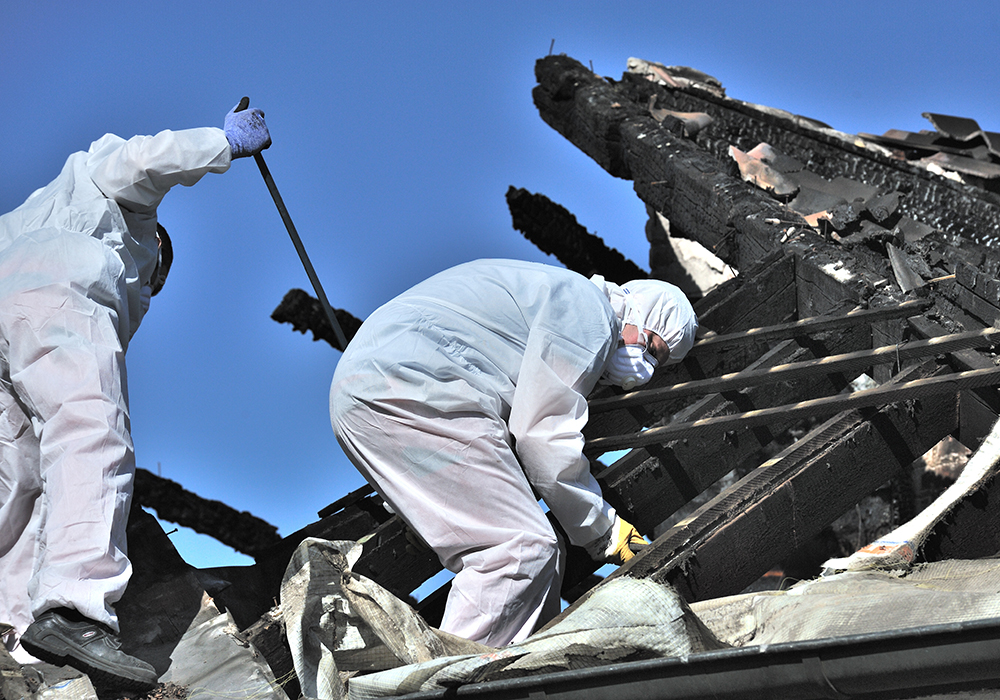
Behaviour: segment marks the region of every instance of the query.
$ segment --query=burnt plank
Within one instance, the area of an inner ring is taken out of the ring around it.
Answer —
[[[954,428],[957,418],[955,396],[939,395],[935,400],[887,406],[879,410],[849,411],[836,415],[744,477],[740,482],[703,505],[684,521],[670,528],[630,561],[606,578],[605,582],[621,576],[648,577],[672,583],[689,602],[738,593],[847,510],[861,498],[883,484]],[[931,361],[900,373],[902,381],[932,375],[937,370]],[[587,599],[589,592],[549,624],[549,628]]]
[[[994,386],[962,391],[960,396],[959,413],[960,418],[956,438],[967,446],[978,445],[992,427],[995,415],[1000,412],[1000,393]],[[996,365],[992,357],[974,349],[965,349],[948,353],[947,357],[951,366],[960,371],[994,368]],[[909,318],[908,323],[915,336],[925,338],[941,337],[947,334],[944,328],[923,316]]]
[[[724,332],[764,326],[783,320],[794,313],[794,295],[790,293],[794,286],[794,258],[778,255],[758,266],[756,272],[712,291],[696,307],[703,329],[708,322]],[[660,369],[646,387],[650,389],[741,370],[755,360],[768,349],[763,341],[690,354],[683,362]],[[653,403],[624,410],[592,415],[584,431],[585,437],[634,431],[651,424],[666,415],[679,411],[691,401],[683,400]],[[591,396],[592,401],[621,394],[621,389],[601,385]],[[760,295],[767,295],[772,303],[760,303]],[[779,296],[782,303],[775,302],[774,296]]]
[[[544,252],[554,256],[569,269],[587,277],[598,274],[618,284],[649,277],[646,272],[616,249],[608,247],[600,237],[589,232],[568,210],[544,196],[511,186],[506,193],[506,200],[511,214],[513,227]]]
[[[653,445],[672,440],[690,439],[706,433],[719,435],[732,431],[772,424],[775,420],[788,418],[795,419],[825,415],[854,408],[864,408],[890,402],[918,400],[930,395],[945,393],[956,393],[961,390],[1000,385],[1000,367],[938,376],[902,384],[885,385],[843,396],[831,396],[806,400],[793,404],[773,406],[729,415],[713,416],[691,421],[678,421],[634,434],[597,438],[590,443],[591,449],[615,450]]]
[[[796,276],[797,306],[800,317],[819,316],[832,313],[840,309],[857,305],[868,293],[870,280],[861,277],[862,266],[852,264],[853,260],[845,256],[835,258],[815,252],[801,254],[797,261]]]
[[[795,260],[793,255],[784,255],[758,270],[750,271],[741,276],[739,288],[723,296],[710,293],[698,309],[700,328],[718,333],[731,333],[754,327],[771,325],[784,322],[797,316],[795,289]]]
[[[398,597],[404,599],[422,583],[441,570],[441,565],[435,553],[429,549],[412,544],[407,536],[406,526],[398,516],[394,516],[378,527],[365,542],[363,553],[352,569],[356,573],[369,577]]]
[[[1000,322],[1000,307],[990,303],[972,291],[960,286],[955,287],[957,294],[956,303],[974,317],[986,325],[993,326]]]
[[[743,479],[739,484],[702,507],[687,524],[670,530],[615,575],[648,576],[673,583],[689,601],[738,593],[858,501],[885,482],[954,429],[957,419],[956,394],[941,394],[915,402],[889,405],[863,419],[862,414],[840,414],[813,432],[821,434],[833,426],[833,439],[824,440],[814,449],[790,448]],[[934,371],[927,365],[906,376]]]
[[[777,434],[793,424],[779,417],[770,424],[768,434],[751,428],[736,429],[721,435],[703,435],[633,450],[597,475],[608,502],[627,515],[641,532],[653,532],[658,525],[728,472],[757,459],[761,448],[771,441],[770,434]],[[828,375],[816,375],[797,382],[768,384],[750,389],[742,394],[740,406],[719,396],[705,398],[682,411],[675,419],[681,421],[736,413],[754,406],[772,405],[802,400],[817,394],[829,394],[838,387]],[[811,358],[812,352],[786,341],[752,365],[751,369]],[[848,351],[863,349],[869,341],[867,334],[845,333],[828,343],[830,348]]]
[[[879,347],[873,349],[833,355],[752,371],[733,373],[705,379],[679,383],[655,389],[641,389],[621,396],[589,402],[591,414],[618,408],[625,408],[673,397],[697,394],[722,393],[773,382],[790,381],[814,374],[834,372],[855,376],[871,365],[896,363],[967,348],[986,347],[1000,340],[1000,329],[990,328]]]
[[[730,145],[747,152],[763,141],[783,154],[800,160],[809,170],[830,180],[840,176],[878,188],[883,193],[900,192],[899,212],[950,234],[985,244],[995,241],[1000,232],[1000,197],[996,193],[955,181],[918,165],[895,157],[887,150],[871,144],[864,139],[830,129],[793,114],[692,89],[663,87],[632,73],[626,73],[614,87],[619,103],[645,105],[655,95],[657,107],[684,112],[705,112],[713,118],[712,124],[698,133],[696,143],[720,160],[726,159]]]
[[[782,230],[765,222],[773,218],[805,225],[804,220],[756,188],[729,174],[729,166],[682,138],[676,136],[650,116],[644,107],[621,99],[611,85],[567,56],[550,56],[536,62],[537,85],[533,91],[533,98],[543,120],[590,156],[612,175],[633,181],[637,193],[642,200],[669,218],[673,229],[680,235],[699,241],[726,261],[739,268],[748,266],[779,246]]]

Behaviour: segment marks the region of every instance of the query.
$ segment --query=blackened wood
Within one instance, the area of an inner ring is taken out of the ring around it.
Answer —
[[[882,386],[846,395],[810,399],[793,404],[775,406],[729,415],[710,417],[688,422],[678,422],[653,428],[637,434],[605,437],[592,440],[588,445],[591,450],[616,450],[654,445],[674,440],[690,439],[703,433],[718,434],[772,423],[777,420],[794,419],[829,415],[840,411],[877,406],[900,401],[922,400],[926,397],[942,393],[957,395],[960,390],[1000,385],[1000,368],[991,368],[916,380],[905,384]]]
[[[794,255],[776,255],[768,258],[768,262],[745,271],[733,283],[721,286],[704,297],[696,307],[701,330],[719,333],[733,333],[759,326],[766,326],[791,320],[797,317],[797,302],[795,294],[795,283],[796,269]]]
[[[642,555],[618,573],[673,582],[689,601],[737,593],[843,513],[864,496],[875,490],[955,428],[957,417],[955,395],[941,394],[913,404],[897,404],[866,414],[848,411],[833,418],[743,479],[740,483],[701,508],[685,525],[679,525],[663,535]],[[935,371],[932,364],[910,370],[902,378],[913,378]]]
[[[829,129],[824,129],[786,112],[693,90],[669,89],[655,84],[638,75],[625,74],[614,90],[618,102],[644,105],[655,95],[658,107],[679,111],[706,112],[713,118],[713,124],[697,134],[696,143],[720,160],[726,160],[731,145],[746,151],[764,141],[783,154],[798,159],[810,170],[828,179],[845,177],[876,187],[883,193],[901,192],[898,211],[942,231],[984,244],[995,243],[1000,233],[1000,195],[975,186],[963,184],[896,157],[884,149],[867,145],[863,139]]]
[[[144,469],[138,468],[135,476],[134,499],[141,505],[155,510],[160,519],[175,523],[211,537],[241,553],[255,556],[282,541],[276,527],[247,512],[238,511],[219,501],[203,498],[183,488],[180,484],[156,475]]]
[[[716,288],[695,305],[702,328],[716,328],[723,332],[773,324],[795,315],[794,279],[794,256],[778,254],[753,267],[747,273]],[[689,355],[683,362],[659,369],[648,385],[650,389],[741,370],[753,362],[769,349],[765,341],[757,341]],[[623,433],[638,430],[689,405],[691,400],[682,399],[678,401],[655,402],[621,411],[606,412],[591,416],[584,431],[586,437]],[[620,389],[600,385],[590,398],[594,400],[622,394]]]
[[[601,238],[591,233],[577,221],[576,217],[563,207],[553,202],[543,195],[531,193],[524,189],[510,186],[506,194],[506,199],[512,218],[513,227],[544,252],[554,256],[569,269],[587,277],[598,274],[617,284],[648,277],[648,273],[614,248],[609,248]]]
[[[782,231],[765,221],[771,217],[805,226],[804,220],[760,191],[729,173],[730,168],[703,150],[676,136],[650,116],[645,107],[620,98],[612,85],[593,74],[573,59],[563,56],[550,56],[536,62],[537,85],[533,91],[534,101],[543,119],[614,176],[633,180],[637,194],[651,207],[667,216],[678,235],[697,240],[716,252],[722,259],[739,268],[747,267],[779,247]]]
[[[294,670],[294,663],[281,617],[272,611],[235,636],[254,648],[268,663],[277,683],[281,686],[288,698],[298,698],[301,694],[301,688]]]
[[[813,374],[835,372],[856,376],[872,365],[897,363],[967,348],[986,347],[1000,340],[1000,329],[989,328],[976,331],[947,335],[925,340],[914,341],[843,354],[828,356],[750,372],[733,373],[702,380],[696,380],[655,389],[634,391],[624,395],[590,402],[589,406],[592,414],[618,408],[624,408],[679,396],[735,391],[772,382],[793,381]]]
[[[916,299],[897,304],[871,309],[855,309],[839,316],[814,316],[787,323],[764,327],[750,328],[739,332],[711,335],[697,341],[690,352],[696,356],[710,349],[759,340],[775,341],[846,328],[856,325],[896,318],[904,318],[916,315],[932,306],[930,300]]]
[[[703,435],[632,450],[598,475],[606,499],[643,532],[651,532],[672,514],[731,470],[759,461],[762,448],[771,442],[771,437],[790,427],[794,421],[778,416],[769,426],[769,434],[747,427],[719,434]],[[739,405],[720,396],[708,397],[682,411],[674,420],[685,421],[736,413],[757,406],[772,405],[807,399],[812,396],[828,394],[837,389],[837,383],[829,375],[817,375],[800,382],[771,384],[750,389],[741,395]],[[786,341],[749,367],[753,369],[814,357],[811,350],[795,346],[792,341]],[[863,349],[871,338],[866,334],[848,333],[827,341],[830,351],[840,350],[849,351]]]
[[[271,314],[271,318],[280,323],[290,323],[294,330],[302,333],[312,331],[314,341],[324,340],[336,349],[343,351],[335,332],[320,302],[301,289],[291,289],[284,297],[282,301]],[[335,316],[349,343],[363,322],[343,309],[334,309]]]
[[[434,551],[413,544],[407,536],[406,526],[397,515],[374,530],[365,542],[363,554],[352,569],[356,573],[369,577],[398,597],[404,599],[425,581],[441,570],[441,565]]]

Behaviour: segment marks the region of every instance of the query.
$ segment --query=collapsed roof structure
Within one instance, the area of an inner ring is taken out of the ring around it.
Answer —
[[[631,59],[620,81],[598,76],[571,57],[552,54],[537,61],[534,101],[543,120],[615,177],[629,179],[649,214],[650,276],[674,281],[693,298],[703,334],[685,361],[657,372],[651,383],[629,394],[604,386],[591,397],[586,449],[607,499],[653,541],[641,554],[602,581],[584,552],[571,550],[563,590],[568,615],[616,578],[647,579],[671,585],[689,605],[740,594],[777,569],[796,577],[815,576],[826,558],[848,553],[829,528],[879,492],[888,515],[853,542],[854,548],[870,543],[926,506],[913,464],[945,440],[976,451],[998,421],[1000,375],[992,347],[1000,338],[1000,252],[1000,137],[968,119],[928,113],[934,131],[848,135],[818,121],[729,98],[719,81],[695,70]],[[799,697],[925,697],[937,692],[1000,687],[1000,620],[970,620],[879,631],[847,626],[840,636],[752,649],[745,637],[720,649],[674,658],[482,683],[451,693],[495,697],[615,695],[626,697],[751,697],[780,691]],[[401,523],[368,487],[344,496],[319,513],[317,521],[282,539],[270,525],[140,470],[135,500],[167,519],[209,534],[256,559],[253,566],[195,571],[174,556],[152,518],[136,507],[128,535],[137,572],[119,614],[143,619],[123,641],[137,645],[161,606],[195,617],[202,592],[231,615],[243,638],[263,655],[291,698],[298,694],[284,629],[272,612],[291,553],[307,538],[364,541],[363,551],[351,569],[404,599],[441,569],[435,555],[412,547]],[[573,271],[622,282],[648,274],[585,230],[570,212],[541,195],[512,187],[506,195],[514,227]],[[979,559],[1000,553],[1000,487],[988,477],[929,530],[905,564]],[[272,316],[339,347],[318,301],[293,289]],[[684,259],[684,249],[696,244],[716,255],[720,284],[706,284]],[[448,584],[414,605],[428,623],[439,621]],[[338,309],[338,320],[350,339],[362,322]],[[873,388],[853,392],[862,374]]]

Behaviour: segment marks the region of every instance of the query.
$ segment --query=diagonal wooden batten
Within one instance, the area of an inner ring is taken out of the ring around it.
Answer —
[[[789,323],[757,328],[726,334],[705,336],[696,342],[689,353],[696,355],[707,350],[714,349],[724,346],[766,340],[778,340],[845,328],[860,323],[868,323],[912,316],[920,313],[928,308],[931,304],[930,300],[924,299],[908,300],[898,305],[874,309],[866,309],[854,310],[840,316],[816,316]]]
[[[786,420],[831,414],[858,408],[879,406],[938,393],[945,393],[1000,384],[1000,368],[991,368],[949,374],[895,385],[879,387],[846,395],[820,398],[741,413],[655,427],[636,434],[600,437],[588,442],[588,452],[595,453],[659,444],[711,431],[721,432],[767,424],[776,419]]]
[[[746,370],[706,379],[689,381],[649,390],[640,390],[617,396],[594,399],[588,404],[591,414],[643,405],[689,395],[720,393],[781,381],[791,381],[819,373],[860,373],[872,365],[894,363],[931,355],[988,346],[1000,341],[1000,328],[988,328],[980,330],[954,334],[860,351],[829,356],[757,370]]]

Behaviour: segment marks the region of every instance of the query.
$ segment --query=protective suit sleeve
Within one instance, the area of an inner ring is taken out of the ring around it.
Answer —
[[[599,485],[591,473],[588,459],[583,455],[584,439],[582,431],[588,419],[587,394],[592,390],[607,358],[614,328],[606,329],[607,338],[596,350],[550,330],[535,328],[530,332],[518,378],[508,423],[519,458],[530,482],[562,525],[573,544],[582,546],[605,534],[613,523],[614,511],[603,499]]]
[[[211,127],[177,131],[163,131],[153,136],[134,136],[126,141],[109,134],[93,144],[88,155],[87,167],[93,181],[105,195],[127,210],[138,213],[153,213],[166,193],[175,185],[191,186],[209,172],[221,173],[227,171],[231,162],[230,148],[223,129]]]

